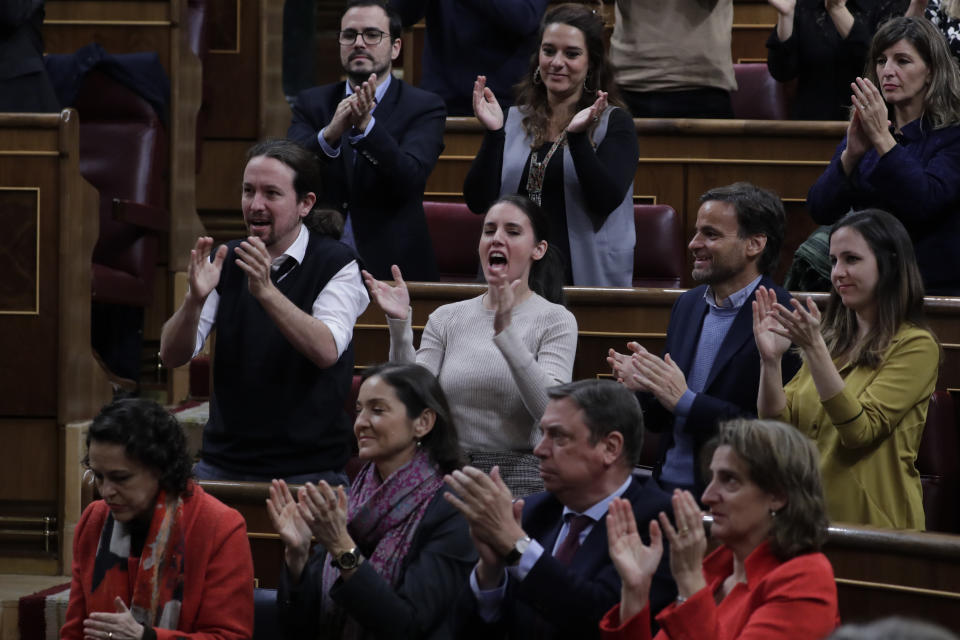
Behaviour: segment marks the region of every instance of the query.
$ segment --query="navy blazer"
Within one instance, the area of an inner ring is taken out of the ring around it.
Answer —
[[[752,303],[755,297],[755,290],[741,308],[722,343],[701,393],[697,393],[684,427],[686,432],[694,434],[696,496],[698,500],[706,484],[703,477],[699,458],[703,446],[717,431],[718,422],[737,417],[756,417],[756,411],[760,371],[760,360],[753,333]],[[703,296],[708,285],[701,285],[684,293],[676,300],[671,313],[664,349],[688,378],[693,364],[703,322],[709,307]],[[674,414],[665,409],[651,393],[637,393],[644,411],[645,426],[648,430],[662,432],[660,453],[655,473],[658,478],[667,451],[673,446]],[[788,382],[800,367],[800,357],[791,350],[784,355],[782,365],[784,383]],[[775,290],[780,303],[790,308],[790,294],[765,274],[758,285]]]
[[[348,142],[349,132],[341,140],[339,157],[330,159],[322,150],[317,139],[319,131],[329,123],[338,105],[345,95],[345,82],[307,89],[298,95],[292,110],[292,121],[286,136],[318,154],[323,166],[323,193],[317,195],[320,204],[350,214],[357,249],[368,271],[379,279],[392,279],[390,265],[398,264],[406,280],[436,281],[438,272],[422,204],[426,181],[444,147],[445,107],[440,97],[393,78],[382,100],[373,112],[375,123],[369,134],[354,144]]]
[[[467,640],[492,640],[496,638],[559,640],[580,640],[600,637],[599,622],[605,613],[620,600],[621,581],[609,557],[605,517],[595,524],[568,567],[561,564],[551,554],[562,525],[563,506],[551,493],[545,492],[526,497],[521,524],[527,534],[541,544],[545,551],[522,582],[510,580],[499,620],[489,625],[478,616],[475,596],[469,587],[461,594],[455,615],[455,637]],[[672,514],[669,496],[652,480],[634,477],[623,496],[631,502],[643,542],[649,544],[648,523],[661,511]],[[666,549],[651,588],[651,609],[656,613],[676,598],[676,588],[668,567],[669,553]]]
[[[397,585],[393,587],[377,573],[369,562],[361,563],[356,572],[348,581],[337,580],[331,588],[331,598],[364,627],[363,638],[398,639],[452,640],[457,637],[449,629],[449,613],[478,557],[470,537],[466,519],[442,497],[450,489],[443,485],[430,502],[418,526],[410,548],[402,563],[402,572]],[[326,551],[318,545],[305,567],[299,584],[292,584],[285,566],[281,569],[281,579],[278,593],[279,617],[286,638],[296,639],[317,638],[322,604],[321,580]]]

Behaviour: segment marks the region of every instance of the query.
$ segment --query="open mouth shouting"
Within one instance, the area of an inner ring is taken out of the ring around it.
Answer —
[[[247,224],[250,235],[252,235],[264,239],[269,236],[272,226],[272,221],[269,217],[263,216],[252,216],[248,219]]]
[[[492,274],[502,274],[506,273],[508,265],[508,261],[505,254],[499,250],[492,250],[488,255],[488,262],[489,272]]]

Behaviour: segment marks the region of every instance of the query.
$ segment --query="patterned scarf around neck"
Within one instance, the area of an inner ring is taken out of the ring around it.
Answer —
[[[167,629],[176,629],[179,619],[183,594],[183,571],[184,541],[182,531],[183,500],[180,496],[168,500],[165,491],[161,490],[157,496],[154,511],[139,559],[131,556],[131,526],[116,521],[110,513],[103,526],[94,565],[93,581],[90,597],[87,602],[87,612],[99,611],[112,613],[116,611],[114,600],[117,595],[127,604],[136,620],[143,625]]]
[[[442,476],[430,461],[426,452],[418,449],[411,461],[381,481],[373,463],[368,463],[363,467],[351,486],[348,504],[348,531],[364,558],[382,578],[393,586],[397,584],[404,561],[409,551],[419,524],[427,507],[443,484]],[[362,634],[359,624],[345,616],[343,611],[330,599],[330,590],[341,573],[329,563],[333,560],[328,556],[324,563],[322,581],[324,626],[341,632],[330,637],[359,638]]]

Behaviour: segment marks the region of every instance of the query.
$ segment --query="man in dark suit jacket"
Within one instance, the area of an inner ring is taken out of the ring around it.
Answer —
[[[609,557],[605,515],[612,498],[622,497],[630,501],[646,543],[649,521],[662,511],[671,513],[669,497],[651,480],[645,481],[630,474],[642,444],[643,419],[638,402],[625,388],[607,380],[583,380],[548,389],[550,399],[541,421],[542,440],[533,452],[541,459],[541,473],[547,492],[514,502],[495,468],[489,476],[470,466],[447,477],[447,482],[458,494],[446,496],[466,517],[480,559],[456,608],[454,624],[457,638],[487,640],[502,638],[582,639],[599,637],[598,621],[619,600],[621,582]],[[676,590],[665,559],[655,576],[651,592],[652,609],[657,612],[675,597]]]
[[[442,150],[446,108],[441,98],[393,78],[390,70],[401,49],[401,21],[394,11],[376,0],[351,0],[341,20],[340,43],[341,58],[348,81],[301,91],[295,102],[288,137],[314,151],[324,163],[324,204],[342,212],[347,219],[342,241],[356,248],[367,268],[376,278],[391,279],[390,265],[397,264],[407,280],[436,280],[438,273],[422,205],[425,183]]]
[[[0,112],[55,112],[61,109],[44,67],[41,27],[44,17],[44,0],[1,0],[0,5]]]
[[[701,196],[694,237],[688,244],[694,258],[693,279],[704,284],[682,294],[674,304],[668,329],[663,359],[650,353],[634,341],[628,344],[633,356],[610,351],[609,361],[619,381],[637,392],[650,430],[664,432],[655,476],[665,490],[680,488],[691,490],[698,499],[705,487],[700,458],[702,447],[717,431],[718,422],[740,416],[755,417],[759,381],[760,361],[753,335],[752,303],[758,284],[776,290],[779,301],[789,308],[790,293],[775,285],[769,275],[777,264],[785,226],[785,214],[781,200],[774,194],[745,182],[710,190]],[[783,373],[787,382],[801,365],[798,357],[790,351],[784,356]]]

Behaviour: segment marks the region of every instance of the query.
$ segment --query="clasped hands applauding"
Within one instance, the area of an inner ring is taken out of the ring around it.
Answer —
[[[285,563],[294,582],[298,582],[310,555],[311,536],[324,547],[330,556],[335,557],[356,547],[347,530],[347,496],[342,486],[335,489],[322,480],[317,484],[307,483],[298,490],[296,501],[284,480],[273,480],[269,491],[270,495],[266,502],[268,514],[272,524],[284,544]],[[355,569],[343,569],[340,575],[345,579],[349,578]]]
[[[652,393],[667,410],[673,412],[681,398],[688,388],[685,375],[668,353],[661,358],[651,353],[638,343],[631,341],[626,344],[632,355],[619,353],[613,349],[609,349],[607,360],[617,380],[631,390]]]
[[[707,585],[701,569],[707,546],[702,513],[693,495],[687,491],[675,490],[672,499],[676,528],[671,524],[666,514],[661,512],[658,520],[652,520],[649,524],[650,545],[643,544],[629,500],[617,498],[611,502],[607,516],[607,527],[609,555],[622,581],[620,620],[626,620],[641,612],[648,604],[652,580],[662,557],[664,535],[669,543],[670,570],[677,585],[679,598],[686,599]]]
[[[524,280],[520,278],[510,281],[507,273],[487,273],[488,288],[485,301],[485,306],[494,310],[494,330],[497,335],[511,325],[512,310],[523,300],[519,299],[530,292],[527,288],[522,295],[518,295]],[[410,310],[410,297],[408,289],[398,266],[392,265],[391,270],[395,284],[391,285],[377,279],[366,270],[362,271],[363,276],[374,301],[390,319],[406,320]]]
[[[323,131],[324,138],[331,147],[337,147],[342,136],[351,128],[361,131],[365,130],[371,119],[373,110],[377,104],[375,94],[377,86],[377,74],[371,74],[369,78],[361,84],[353,88],[353,92],[340,101],[330,122]]]
[[[504,114],[495,96],[490,88],[486,86],[486,76],[480,75],[475,81],[473,93],[473,104],[475,116],[487,130],[496,131],[504,127]],[[577,112],[566,127],[566,131],[570,133],[585,132],[592,123],[598,121],[608,106],[608,93],[598,89],[596,99],[593,104]]]

